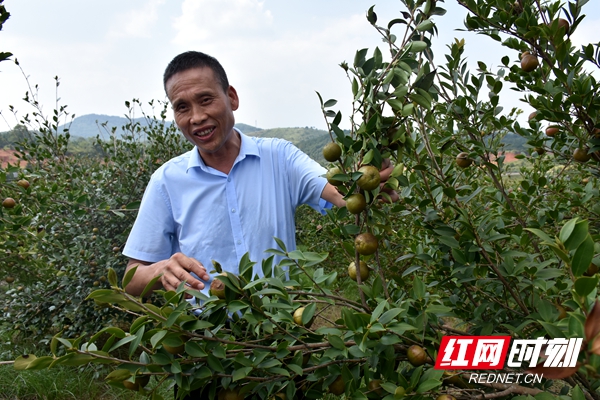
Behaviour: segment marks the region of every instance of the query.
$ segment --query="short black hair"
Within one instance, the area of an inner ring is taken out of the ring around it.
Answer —
[[[172,59],[165,70],[163,77],[163,85],[166,92],[166,83],[172,76],[180,72],[195,68],[203,68],[207,67],[211,69],[216,77],[219,81],[225,93],[226,93],[229,88],[229,82],[225,70],[216,58],[201,52],[195,51],[188,51],[178,55]]]

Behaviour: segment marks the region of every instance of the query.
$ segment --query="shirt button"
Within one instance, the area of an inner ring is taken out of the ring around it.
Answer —
[[[227,179],[227,182],[230,182],[231,180],[231,179],[229,176]]]
[[[240,239],[239,241],[238,239],[237,244],[240,245],[241,243]]]
[[[234,208],[230,211],[233,213],[237,212],[236,211]]]

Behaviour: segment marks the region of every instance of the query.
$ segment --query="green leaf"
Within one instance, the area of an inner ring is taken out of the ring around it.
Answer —
[[[391,106],[391,107],[395,112],[398,111],[402,110],[404,106],[404,102],[398,99],[391,98],[385,101]]]
[[[583,392],[579,386],[580,385],[576,385],[572,390],[572,392],[571,396],[572,400],[586,400],[586,398]]]
[[[414,52],[421,52],[425,50],[428,46],[426,42],[422,41],[414,41],[410,43],[409,51]]]
[[[526,228],[524,229],[534,234],[540,238],[543,242],[552,243],[554,242],[554,240],[544,232],[542,230],[533,228]]]
[[[425,295],[425,287],[424,283],[420,280],[418,276],[415,276],[413,280],[413,291],[416,299],[422,299]]]
[[[37,358],[36,356],[32,354],[27,354],[29,355],[23,355],[16,358],[14,362],[13,366],[15,370],[24,370]]]
[[[587,236],[583,242],[578,246],[573,257],[571,266],[573,275],[577,277],[582,276],[586,271],[590,265],[592,261],[594,254],[594,242],[591,236],[588,233]]]
[[[233,375],[233,382],[243,379],[251,372],[253,368],[251,367],[242,367],[234,370]]]
[[[540,315],[544,321],[549,322],[553,321],[554,318],[555,308],[549,301],[545,300],[541,300],[538,305],[538,311]]]
[[[382,314],[387,304],[387,302],[380,302],[372,313],[371,315],[370,322],[371,323],[373,323],[379,319],[379,318]]]
[[[429,379],[419,384],[418,388],[416,389],[416,393],[421,394],[431,390],[439,386],[443,383],[439,380]]]
[[[429,30],[434,27],[435,24],[429,19],[421,22],[415,29],[418,31],[425,31]]]
[[[52,337],[51,342],[50,348],[51,352],[54,356],[56,356],[58,344],[59,343],[58,339],[59,335],[61,335],[63,331],[62,330],[56,334]]]
[[[426,109],[430,109],[431,107],[431,101],[423,96],[419,94],[415,93],[410,93],[409,97],[412,101],[425,108]]]
[[[327,335],[327,338],[330,344],[335,348],[339,350],[345,350],[346,348],[345,342],[344,342],[340,336],[334,335]]]
[[[156,348],[157,346],[162,340],[166,335],[169,332],[165,330],[162,330],[157,332],[150,338],[150,342],[152,346],[152,348]]]
[[[61,360],[59,364],[70,366],[78,366],[90,363],[96,359],[92,356],[87,354],[70,353],[54,361]]]
[[[99,299],[103,301],[107,298],[111,298],[113,297],[109,297],[114,295],[115,301],[115,302],[125,300],[125,297],[119,292],[115,290],[111,289],[99,289],[92,291],[86,298],[86,300],[93,299]]]
[[[196,341],[187,341],[185,345],[185,352],[192,357],[200,358],[205,356],[206,358],[207,354]]]
[[[109,268],[107,274],[110,285],[115,287],[118,285],[117,280],[117,275],[114,269],[113,268]]]
[[[560,338],[565,336],[565,335],[559,328],[552,324],[546,322],[540,321],[538,321],[544,328],[549,335],[553,338]]]
[[[139,265],[140,264],[136,265],[131,268],[125,273],[122,284],[123,288],[124,288],[129,284],[135,273]]]
[[[241,310],[245,309],[249,307],[249,304],[246,303],[242,301],[236,300],[231,302],[226,306],[231,314],[236,313]]]
[[[307,305],[302,314],[302,324],[307,326],[312,319],[314,315],[316,308],[316,303],[312,303],[308,305]]]
[[[108,374],[105,378],[106,381],[111,382],[120,382],[124,380],[129,379],[132,375],[132,374],[129,370],[125,369],[116,369]]]
[[[559,234],[559,239],[563,244],[568,240],[570,236],[573,232],[578,221],[578,217],[570,220],[564,225]]]
[[[402,309],[398,308],[394,308],[387,311],[379,318],[379,322],[383,325],[387,324],[393,320],[396,316],[402,312]]]
[[[132,334],[136,332],[142,325],[146,324],[149,318],[148,316],[140,316],[132,323],[130,327],[130,331]],[[116,336],[120,338],[121,338],[125,337],[124,333],[122,336]]]
[[[120,347],[125,344],[130,342],[136,339],[136,336],[134,335],[130,336],[128,336],[120,340],[116,343],[109,349],[109,353]]]
[[[142,298],[148,293],[152,290],[155,285],[159,280],[162,276],[162,274],[153,278],[149,281],[140,295],[140,298]],[[125,287],[125,285],[122,286]]]
[[[581,243],[585,240],[588,235],[588,231],[589,225],[588,221],[582,220],[576,223],[572,231],[567,239],[563,241],[564,245],[567,250],[573,250],[579,247]]]
[[[323,107],[327,108],[332,107],[336,104],[337,104],[337,100],[334,99],[330,99],[324,103]]]
[[[576,280],[574,284],[574,288],[576,293],[581,296],[587,296],[597,287],[599,279],[598,275],[591,277],[581,277]]]

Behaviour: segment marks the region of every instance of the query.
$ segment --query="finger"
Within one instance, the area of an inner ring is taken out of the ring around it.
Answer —
[[[173,291],[177,288],[179,281],[177,278],[171,275],[167,276],[166,274],[162,276],[161,281],[163,288],[167,291]]]
[[[382,167],[380,171],[381,182],[384,182],[388,180],[392,173],[394,168],[389,159],[384,159],[382,163]]]
[[[195,276],[188,272],[188,270],[182,269],[182,275],[180,275],[180,280],[184,282],[191,288],[198,289],[196,290],[201,290],[205,287],[204,283],[200,280],[198,280]]]
[[[190,265],[190,271],[195,273],[201,280],[206,281],[210,280],[210,276],[207,271],[203,264],[197,260],[193,258],[189,258],[192,262]]]
[[[200,280],[208,281],[210,278],[203,265],[197,260],[186,256],[181,253],[178,253],[171,258],[172,264],[171,269],[176,277],[181,281],[185,281],[192,287],[198,290],[202,290],[206,285]]]
[[[382,191],[389,195],[389,199],[386,197],[381,197],[380,201],[384,203],[389,203],[391,199],[391,203],[399,201],[400,197],[396,191],[388,188],[383,188]]]

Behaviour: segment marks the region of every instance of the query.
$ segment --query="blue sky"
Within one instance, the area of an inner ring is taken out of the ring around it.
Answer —
[[[366,20],[365,13],[373,3],[380,21],[388,21],[398,16],[403,7],[400,1],[326,0],[105,0],[101,2],[76,0],[5,0],[4,4],[12,15],[0,33],[0,51],[11,51],[18,59],[31,84],[39,86],[39,95],[45,113],[50,113],[55,103],[54,76],[60,77],[59,97],[72,113],[79,115],[92,113],[114,115],[126,114],[124,102],[136,97],[143,102],[165,99],[161,77],[167,62],[180,52],[192,49],[209,53],[221,61],[240,97],[240,108],[236,113],[236,121],[267,128],[297,126],[325,127],[315,92],[319,91],[325,99],[336,98],[345,118],[350,110],[350,87],[339,63],[352,60],[357,49],[384,47],[379,35]],[[446,45],[456,38],[466,38],[467,54],[472,66],[478,59],[497,66],[502,55],[509,53],[488,39],[455,30],[462,27],[466,12],[452,0],[447,0],[442,6],[448,10],[448,15],[435,19],[441,33],[434,43],[434,53],[440,58]],[[10,126],[16,123],[7,106],[14,105],[21,115],[30,110],[22,100],[28,86],[21,72],[11,61],[0,63],[0,110]],[[574,43],[600,42],[600,0],[591,0],[583,10],[588,16],[573,37]],[[513,105],[520,105],[514,95],[506,100]],[[0,118],[0,132],[9,128]],[[512,53],[511,58],[517,61],[518,55]]]

